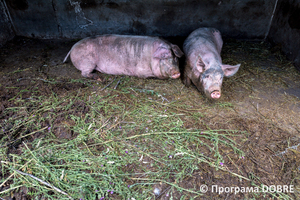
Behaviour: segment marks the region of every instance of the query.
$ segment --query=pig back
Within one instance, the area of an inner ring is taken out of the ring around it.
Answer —
[[[221,61],[221,59],[220,55],[223,43],[220,32],[217,29],[213,28],[199,28],[192,32],[185,41],[183,45],[183,49],[185,54],[186,54],[188,64],[193,65],[191,66],[195,65],[199,57],[200,55],[204,61],[208,56],[209,58],[214,57],[215,60]]]

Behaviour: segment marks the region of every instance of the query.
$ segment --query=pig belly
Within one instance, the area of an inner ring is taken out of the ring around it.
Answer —
[[[101,55],[98,63],[96,69],[97,70],[102,73],[114,75],[124,75],[142,77],[140,78],[152,77],[154,76],[149,65],[149,63],[143,63],[131,61],[129,58],[125,59],[121,57],[119,58],[108,58],[101,59]]]

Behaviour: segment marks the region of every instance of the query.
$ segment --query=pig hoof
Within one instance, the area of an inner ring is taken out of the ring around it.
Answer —
[[[103,79],[97,75],[96,74],[92,74],[90,77],[95,80],[102,82],[103,82]]]
[[[211,94],[211,98],[216,99],[220,98],[221,97],[221,93],[218,91],[213,91]]]
[[[105,81],[105,79],[103,78],[98,77],[96,80],[101,82],[102,83],[106,82]]]

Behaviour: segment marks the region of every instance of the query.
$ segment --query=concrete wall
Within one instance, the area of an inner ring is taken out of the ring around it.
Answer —
[[[223,37],[263,40],[268,36],[268,39],[275,44],[281,44],[283,50],[294,62],[296,67],[300,69],[300,0],[0,0],[0,46],[15,35],[39,38],[83,38],[88,36],[111,33],[122,34],[154,35],[166,37],[173,36],[181,36],[185,37],[198,27],[209,26],[218,28],[222,33]],[[275,10],[276,11],[272,22],[271,20]]]
[[[282,49],[289,59],[293,61],[296,68],[300,71],[300,0],[279,0],[273,21],[268,38],[275,44],[280,44]]]
[[[202,26],[210,26],[218,28],[222,32],[225,37],[248,39],[263,39],[266,35],[269,29],[270,20],[276,0],[168,0],[5,0],[15,26],[15,31],[18,35],[30,37],[45,38],[81,38],[92,35],[111,33],[124,34],[133,34],[167,36],[186,36],[195,29]]]
[[[5,3],[6,2],[0,1],[0,47],[4,44],[9,40],[13,38],[14,36],[14,34],[11,21],[10,22],[9,13],[7,11]]]

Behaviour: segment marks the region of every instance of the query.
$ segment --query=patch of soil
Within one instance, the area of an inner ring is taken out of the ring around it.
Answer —
[[[187,117],[183,117],[184,125],[187,129],[210,127],[217,129],[243,130],[248,133],[246,141],[238,141],[246,155],[244,159],[235,158],[236,162],[228,156],[225,161],[229,170],[238,168],[244,177],[261,178],[260,183],[274,185],[288,185],[292,183],[299,187],[299,176],[300,156],[299,151],[300,137],[300,125],[299,121],[300,105],[300,74],[286,61],[282,61],[282,55],[277,51],[273,52],[269,45],[256,43],[245,43],[237,41],[226,41],[222,53],[223,61],[227,64],[237,64],[237,60],[243,65],[234,77],[223,80],[223,97],[219,101],[213,102],[207,99],[193,86],[186,88],[180,80],[132,79],[138,88],[155,91],[159,90],[170,101],[181,100],[195,111],[203,105],[207,105],[206,118],[201,118],[196,122]],[[4,121],[17,116],[14,112],[9,112],[5,109],[21,106],[21,101],[15,101],[16,96],[22,100],[34,100],[40,96],[47,96],[54,93],[58,98],[62,98],[69,93],[78,93],[82,90],[93,92],[105,93],[105,90],[99,91],[106,85],[99,82],[98,86],[88,87],[89,81],[96,82],[82,78],[80,72],[70,62],[62,63],[65,56],[75,42],[70,40],[65,41],[57,40],[39,40],[17,37],[0,49],[0,123],[3,129],[9,130],[12,126]],[[200,188],[201,184],[224,186],[238,186],[242,187],[251,186],[249,182],[237,178],[229,174],[204,165],[201,170],[194,171],[191,176],[180,183],[183,188]],[[89,107],[78,98],[73,106],[67,112],[59,110],[49,110],[49,114],[54,113],[56,117],[52,122],[52,129],[57,139],[72,139],[78,135],[66,127],[71,127],[74,122],[67,117],[71,114],[77,116],[90,112]],[[32,132],[21,126],[19,131],[15,131],[15,135],[10,135],[10,146],[8,154],[12,152],[19,154],[18,149],[22,144],[22,140],[31,141],[35,139],[45,137],[44,133],[38,132],[21,140],[13,141],[20,136]],[[214,193],[209,192],[200,199],[213,199],[218,198],[231,199],[252,198],[250,194]],[[168,185],[158,184],[153,187],[160,189],[160,194],[156,195],[157,199],[170,199],[166,194],[170,189]],[[15,194],[4,199],[26,199],[27,189],[22,187]],[[136,166],[128,164],[127,171],[134,171]],[[50,126],[50,121],[43,121],[42,127]],[[177,192],[174,199],[179,199],[183,195]],[[7,178],[8,174],[0,174],[1,179]],[[21,115],[28,115],[28,110],[24,109]],[[114,76],[108,76],[107,82],[111,81]],[[218,109],[226,106],[226,111]],[[8,186],[3,186],[0,190],[5,190]],[[295,193],[290,196],[297,198]],[[181,38],[178,43],[182,43]],[[1,138],[4,133],[0,133]]]

